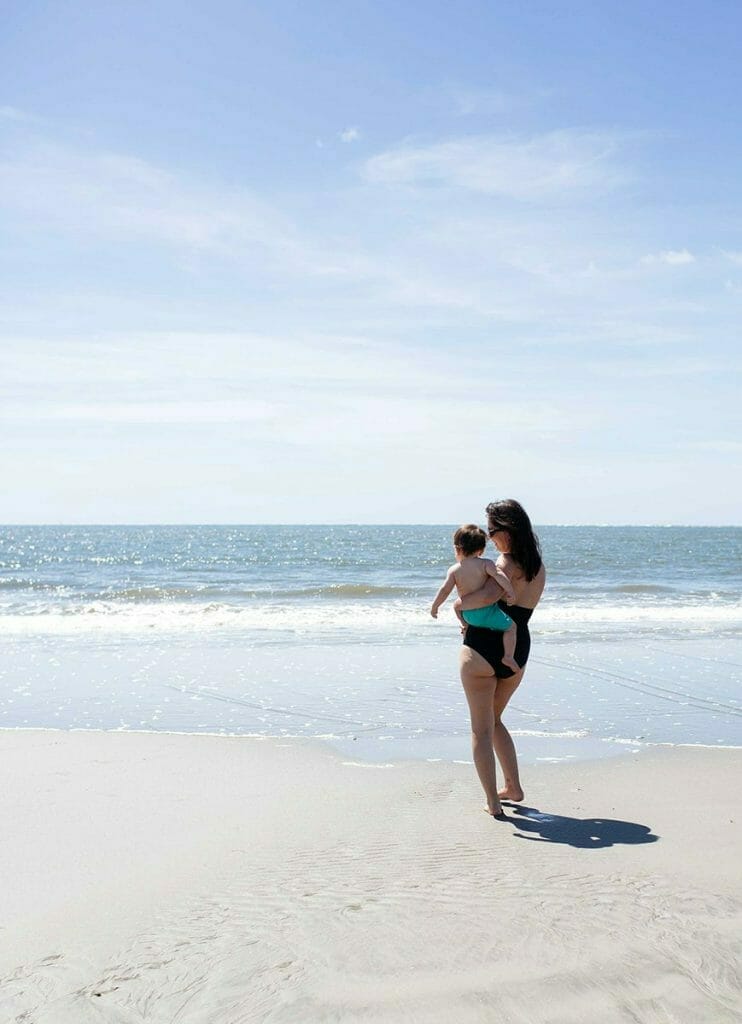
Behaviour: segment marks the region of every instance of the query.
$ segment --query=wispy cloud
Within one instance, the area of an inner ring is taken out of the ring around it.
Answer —
[[[27,123],[38,122],[40,119],[36,116],[13,106],[7,105],[0,105],[0,119],[17,122]]]
[[[187,402],[179,401],[83,402],[63,402],[45,401],[37,404],[19,403],[6,403],[1,415],[4,420],[61,421],[92,421],[100,423],[135,423],[187,424],[241,422],[254,422],[277,418],[280,414],[280,407],[264,401],[235,401],[216,400]]]
[[[9,429],[27,429],[25,424],[58,424],[60,430],[74,430],[77,424],[150,424],[184,430],[208,424],[242,424],[268,444],[280,439],[296,448],[331,444],[377,450],[392,436],[408,445],[429,443],[430,426],[445,403],[457,408],[458,429],[476,433],[490,415],[494,390],[498,390],[498,414],[502,419],[501,431],[521,431],[519,446],[527,445],[528,435],[557,436],[582,428],[594,418],[584,408],[544,398],[536,406],[506,397],[506,374],[499,374],[500,384],[483,390],[474,386],[494,357],[481,358],[477,367],[465,366],[453,381],[446,353],[430,352],[423,366],[413,352],[359,338],[336,336],[273,337],[224,334],[161,334],[153,332],[101,341],[96,338],[75,341],[71,351],[47,342],[19,339],[4,346],[10,375],[0,407],[0,420]],[[456,449],[455,431],[446,441],[437,437],[436,445]],[[419,392],[411,396],[407,382],[414,375]],[[39,379],[38,363],[46,365],[46,378]]]
[[[257,200],[244,194],[219,201],[204,189],[143,160],[120,154],[79,150],[51,144],[31,145],[0,164],[0,204],[22,215],[26,224],[38,221],[55,228],[73,226],[77,234],[110,234],[142,238],[197,249],[218,249],[236,237],[252,237],[283,241],[274,216]]]
[[[287,216],[275,195],[268,201],[248,189],[224,189],[128,155],[34,143],[0,163],[0,206],[5,205],[23,233],[29,228],[107,246],[124,242],[131,259],[142,253],[157,273],[171,274],[174,256],[188,274],[218,274],[226,301],[216,315],[225,326],[243,324],[247,306],[239,290],[250,280],[249,317],[252,330],[283,331],[300,324],[305,336],[325,330],[417,337],[429,328],[479,329],[484,325],[532,332],[561,344],[678,344],[689,318],[663,290],[674,275],[643,272],[635,254],[656,251],[663,240],[646,216],[632,224],[593,202],[594,190],[574,184],[574,198],[586,200],[566,211],[559,201],[559,159],[593,154],[603,185],[617,170],[614,161],[600,155],[619,146],[610,135],[557,134],[515,143],[482,136],[465,141],[475,154],[500,157],[501,188],[521,188],[521,193],[494,204],[490,193],[463,186],[455,193],[415,187],[415,203],[409,203],[405,190],[361,186],[323,194],[311,211]],[[66,313],[69,324],[98,304],[105,321],[105,302],[99,298],[71,301],[67,291],[33,315],[31,323],[54,323],[55,313]],[[183,293],[182,312],[152,313],[125,313],[130,323],[184,327],[199,298]],[[650,256],[658,265],[688,262],[687,250],[677,249]],[[363,169],[382,166],[391,153],[413,153],[403,146],[366,162]],[[446,173],[466,173],[459,152]],[[547,200],[530,209],[519,200],[525,194]],[[529,171],[517,185],[512,179],[520,160]],[[423,150],[437,154],[455,143],[441,143]],[[30,323],[20,306],[15,323]],[[275,302],[276,287],[287,301]],[[109,319],[118,317],[109,302]],[[88,324],[101,318],[90,313]]]
[[[566,194],[611,188],[627,180],[628,172],[613,161],[620,147],[620,137],[611,134],[570,131],[558,131],[527,138],[477,136],[418,146],[408,145],[387,151],[369,159],[362,170],[368,182],[392,185],[421,186],[443,186],[522,200],[539,200],[557,198]]]
[[[654,254],[648,254],[641,258],[640,263],[647,265],[658,264],[665,264],[673,266],[687,265],[696,262],[695,256],[687,249],[679,250],[667,250]]]
[[[462,116],[466,116],[477,113],[501,113],[514,107],[517,102],[515,97],[502,90],[492,89],[472,89],[461,87],[454,87],[450,91],[456,113]]]
[[[453,107],[455,113],[462,118],[474,115],[499,115],[523,109],[541,101],[551,94],[549,90],[530,90],[518,92],[499,88],[475,88],[457,84],[447,88],[444,93],[447,100]]]
[[[714,439],[700,441],[688,442],[684,447],[713,454],[727,455],[742,455],[742,441],[726,439]]]
[[[360,138],[361,134],[358,128],[354,126],[352,126],[343,130],[339,133],[339,137],[342,142],[348,143],[356,141]]]
[[[55,232],[64,231],[77,238],[94,238],[160,245],[177,249],[184,260],[206,255],[226,258],[264,272],[272,267],[322,276],[348,275],[353,260],[307,239],[290,218],[248,189],[232,190],[215,188],[133,156],[45,143],[32,143],[0,161],[0,205],[23,226]]]

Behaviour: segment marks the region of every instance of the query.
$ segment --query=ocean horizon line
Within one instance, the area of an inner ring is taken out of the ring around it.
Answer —
[[[73,527],[96,528],[130,527],[171,528],[202,527],[258,528],[311,527],[438,527],[447,528],[459,525],[458,521],[387,521],[381,522],[325,521],[245,522],[214,521],[210,522],[144,521],[110,522],[0,522],[0,529],[38,527]],[[742,528],[742,523],[712,523],[656,522],[644,523],[624,522],[612,523],[594,522],[566,523],[533,523],[535,529],[550,528],[599,529],[735,529]]]

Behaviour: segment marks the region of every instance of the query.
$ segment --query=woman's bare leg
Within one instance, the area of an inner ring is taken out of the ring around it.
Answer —
[[[493,702],[495,688],[497,683],[492,668],[484,658],[472,649],[463,646],[460,658],[460,667],[461,679],[469,707],[472,732],[472,748],[474,763],[486,797],[488,812],[494,816],[501,814],[502,810],[497,792],[496,767],[493,745],[494,739],[494,725]]]
[[[494,720],[493,745],[504,776],[504,786],[498,793],[499,798],[517,801],[523,800],[524,795],[519,776],[517,754],[511,735],[500,718],[523,676],[523,669],[513,676],[503,679],[498,679],[493,699],[493,716]]]

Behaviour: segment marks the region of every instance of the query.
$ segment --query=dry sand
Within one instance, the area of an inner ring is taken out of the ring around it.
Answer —
[[[388,768],[353,765],[309,743],[192,736],[0,731],[3,782],[0,848],[0,1020],[27,1024],[292,1022],[497,1022],[720,1024],[742,1020],[742,895],[740,891],[740,751],[685,748],[582,763],[527,767],[526,811],[497,822],[483,813],[480,790],[471,765],[409,763]]]

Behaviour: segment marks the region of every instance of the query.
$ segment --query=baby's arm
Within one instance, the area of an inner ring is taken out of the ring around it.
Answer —
[[[455,585],[455,572],[458,567],[457,565],[449,568],[445,581],[439,590],[435,598],[431,607],[430,613],[433,618],[437,618],[439,608],[445,601],[451,593]]]
[[[487,574],[495,580],[503,589],[507,603],[510,604],[515,600],[515,593],[509,578],[494,562],[489,559],[483,559]]]

